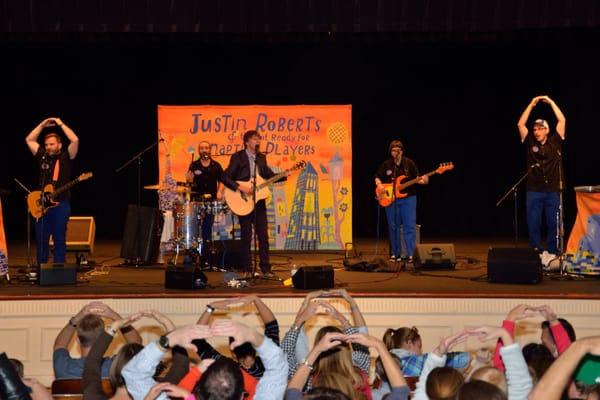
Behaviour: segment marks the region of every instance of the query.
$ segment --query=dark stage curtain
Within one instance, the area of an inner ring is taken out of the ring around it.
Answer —
[[[5,0],[0,3],[0,32],[8,33],[31,32],[99,33],[108,32],[166,32],[256,34],[278,35],[297,32],[320,33],[374,33],[434,33],[452,35],[459,33],[494,34],[509,30],[593,28],[600,26],[600,2],[593,0]]]

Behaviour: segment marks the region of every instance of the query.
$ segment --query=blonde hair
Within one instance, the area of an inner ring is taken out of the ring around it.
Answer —
[[[338,390],[346,395],[351,399],[358,400],[362,400],[366,397],[357,389],[363,385],[363,377],[357,368],[352,365],[352,350],[349,344],[342,344],[320,355],[315,364],[313,386],[332,388]],[[315,339],[315,344],[319,342],[326,334],[332,332],[343,333],[339,328],[332,326],[327,326],[320,329],[317,333]]]
[[[501,371],[494,367],[482,367],[473,372],[470,378],[470,381],[477,380],[483,381],[492,384],[497,387],[501,390],[507,395],[507,383],[505,375]]]

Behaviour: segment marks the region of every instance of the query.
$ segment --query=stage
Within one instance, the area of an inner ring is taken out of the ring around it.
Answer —
[[[282,279],[288,279],[293,267],[330,265],[334,268],[335,288],[344,288],[355,297],[463,298],[525,298],[548,299],[600,299],[600,285],[597,279],[573,275],[562,277],[557,274],[545,275],[543,282],[536,284],[500,284],[487,282],[487,252],[490,247],[510,247],[515,244],[509,239],[450,239],[446,238],[427,242],[454,244],[457,264],[455,269],[445,270],[414,269],[411,265],[394,272],[377,272],[347,271],[343,266],[344,252],[315,252],[309,253],[287,252],[273,252],[271,258],[274,272]],[[27,265],[25,243],[11,243],[9,250],[11,284],[2,283],[0,294],[0,300],[11,300],[105,298],[154,298],[225,297],[254,293],[271,297],[303,297],[306,291],[284,286],[281,282],[258,279],[250,282],[248,287],[232,288],[225,285],[223,272],[204,271],[208,279],[208,288],[198,290],[166,289],[164,285],[165,264],[143,265],[138,267],[121,265],[119,241],[100,240],[96,242],[95,253],[87,258],[95,263],[95,267],[84,268],[78,274],[77,285],[43,286],[19,281],[19,266]],[[387,259],[387,243],[377,243],[374,239],[357,240],[354,245],[362,260]],[[386,266],[392,270],[403,265],[390,263]],[[69,261],[75,262],[75,254],[68,254]]]
[[[334,267],[335,287],[346,289],[356,300],[372,334],[380,338],[388,327],[417,326],[427,348],[435,345],[440,338],[468,327],[475,327],[484,324],[499,325],[507,312],[517,304],[525,303],[535,305],[548,304],[562,317],[567,318],[576,328],[579,336],[600,335],[600,285],[596,279],[556,279],[546,275],[542,283],[529,285],[488,283],[485,278],[487,251],[490,246],[505,247],[513,245],[510,240],[441,239],[434,242],[455,244],[457,265],[455,270],[423,271],[373,272],[345,271],[342,262],[345,255],[340,252],[318,253],[272,253],[275,274],[284,279],[289,278],[291,267],[330,265]],[[286,287],[281,282],[256,280],[247,288],[233,289],[224,285],[222,272],[206,272],[209,288],[195,291],[164,289],[165,266],[159,264],[138,267],[120,266],[120,241],[96,241],[95,254],[89,258],[98,264],[95,269],[78,273],[78,283],[74,285],[44,286],[18,281],[19,266],[26,265],[26,245],[13,242],[9,248],[11,283],[0,284],[0,339],[11,344],[11,355],[24,361],[28,374],[48,385],[52,382],[52,352],[54,339],[69,318],[90,301],[101,300],[123,316],[145,309],[157,309],[169,316],[177,326],[194,323],[207,304],[219,299],[257,293],[275,314],[284,333],[292,325],[297,311],[307,291]],[[238,306],[223,314],[219,313],[213,318],[232,318],[257,327],[261,326],[253,306]],[[517,341],[523,344],[538,340],[540,318],[519,322]],[[150,321],[143,320],[135,323],[145,342],[156,339],[161,333]],[[374,257],[376,244],[375,240],[358,240],[354,244],[364,260]],[[307,329],[311,338],[319,326],[335,323],[325,316],[317,316]],[[324,298],[343,313],[350,318],[349,305],[340,298]],[[477,341],[468,341],[462,348],[474,352],[482,345]],[[386,244],[378,243],[378,254],[387,254]],[[226,352],[227,343],[217,341],[212,344]],[[70,352],[77,355],[77,346],[71,345]],[[113,344],[115,348],[123,343],[120,339]],[[74,261],[74,254],[69,254],[70,261]]]

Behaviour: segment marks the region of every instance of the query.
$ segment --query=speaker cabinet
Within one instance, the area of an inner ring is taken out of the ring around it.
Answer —
[[[543,278],[543,273],[541,261],[537,252],[530,248],[490,248],[488,252],[488,281],[495,283],[508,283],[531,284],[540,283]]]
[[[310,266],[300,267],[292,277],[293,286],[297,289],[328,289],[334,287],[334,272],[331,265],[325,265],[321,266]]]
[[[156,262],[158,256],[163,223],[163,217],[161,211],[155,208],[133,205],[129,205],[127,214],[120,256],[125,259],[130,260],[136,260],[139,256],[139,260],[144,263],[149,263]]]
[[[73,264],[59,264],[45,263],[40,265],[39,274],[39,284],[43,286],[76,284],[77,280],[77,265]]]
[[[430,244],[417,244],[416,247],[414,257],[414,263],[416,269],[454,269],[456,265],[456,259],[454,245],[450,243],[434,243]]]
[[[198,268],[176,268],[170,267],[165,270],[165,288],[191,290],[197,290],[206,288],[208,280],[206,275]]]
[[[87,252],[93,255],[94,247],[96,226],[93,216],[70,216],[67,224],[66,241],[66,247],[67,251],[80,252]],[[51,238],[49,243],[51,248],[54,246],[53,239]]]

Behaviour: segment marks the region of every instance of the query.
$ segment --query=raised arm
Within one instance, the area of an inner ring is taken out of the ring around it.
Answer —
[[[129,323],[127,323],[119,327],[122,334],[127,343],[135,343],[142,344],[142,338],[134,327]],[[99,315],[106,318],[110,319],[114,321],[118,321],[123,319],[120,315],[107,305],[103,303],[99,303],[98,306],[99,310],[101,310]]]
[[[518,127],[520,135],[521,142],[524,141],[528,133],[528,129],[526,125],[532,110],[537,104],[543,96],[537,96],[532,99],[523,112],[518,122]]]
[[[557,119],[556,131],[559,136],[564,140],[565,139],[566,125],[566,119],[564,115],[560,109],[554,101],[548,96],[540,96],[540,99],[544,102],[550,105]]]
[[[79,139],[73,130],[69,127],[59,118],[54,118],[54,122],[61,128],[69,140],[70,142],[67,150],[69,155],[70,159],[74,159],[78,153],[79,143]]]
[[[350,307],[352,316],[353,318],[354,326],[359,327],[367,327],[366,322],[361,312],[355,299],[350,296],[345,289],[339,289],[331,292],[339,295],[345,299],[348,303]],[[362,332],[365,333],[367,332]]]
[[[54,118],[47,118],[39,123],[27,136],[25,140],[27,145],[34,156],[36,154],[40,146],[38,142],[39,137],[42,131],[46,127],[55,125]]]

